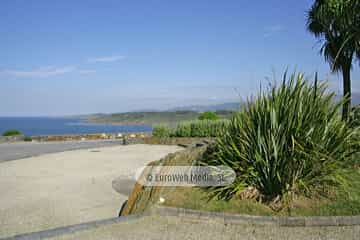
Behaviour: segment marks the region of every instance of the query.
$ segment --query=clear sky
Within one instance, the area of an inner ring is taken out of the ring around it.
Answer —
[[[322,79],[329,77],[331,88],[341,94],[341,81],[338,75],[329,75],[329,67],[318,53],[319,47],[315,38],[306,31],[306,12],[313,0],[272,0],[262,1],[228,0],[224,1],[206,0],[175,0],[111,1],[101,0],[95,1],[1,0],[0,8],[0,116],[24,116],[77,114],[103,112],[118,112],[145,109],[164,109],[195,104],[212,104],[239,100],[257,92],[260,84],[267,85],[266,77],[272,77],[274,71],[280,77],[285,68],[302,70],[310,75],[317,71]],[[359,64],[355,62],[353,72],[353,92],[360,91],[359,79],[360,75]]]

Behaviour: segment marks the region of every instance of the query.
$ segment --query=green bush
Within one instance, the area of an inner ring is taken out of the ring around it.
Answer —
[[[10,136],[21,135],[21,132],[15,129],[11,129],[7,130],[1,135],[6,136]]]
[[[26,138],[25,136],[23,140],[26,142],[31,142],[32,140],[32,138],[28,136],[26,136]]]
[[[153,136],[158,137],[219,137],[229,124],[231,122],[228,120],[195,120],[193,121],[184,121],[180,122],[173,128],[166,126],[160,125],[154,126],[153,131]]]
[[[172,130],[167,126],[162,125],[158,125],[153,127],[152,135],[156,137],[164,138],[165,137],[170,137],[171,135]]]
[[[174,134],[174,136],[179,137],[219,137],[229,124],[230,120],[195,120],[193,121],[188,121],[180,122],[175,129]]]
[[[191,122],[189,121],[183,121],[178,124],[175,129],[174,134],[175,137],[192,137],[191,130]]]
[[[214,112],[204,112],[200,114],[198,118],[200,120],[215,120],[219,119],[218,115]]]
[[[257,189],[264,198],[270,200],[277,198],[291,197],[297,194],[325,194],[330,187],[346,187],[348,182],[345,176],[346,168],[350,166],[352,157],[359,150],[353,150],[359,143],[359,128],[350,128],[346,123],[342,121],[339,112],[343,102],[335,104],[333,92],[329,94],[324,83],[318,84],[317,78],[312,86],[302,75],[293,73],[288,79],[285,74],[281,86],[271,87],[268,92],[261,92],[257,99],[248,103],[246,107],[234,115],[226,133],[220,138],[204,160],[204,164],[213,165],[227,165],[234,169],[237,175],[235,182],[229,186],[223,187],[210,188],[211,194],[221,199],[227,199],[249,187]]]

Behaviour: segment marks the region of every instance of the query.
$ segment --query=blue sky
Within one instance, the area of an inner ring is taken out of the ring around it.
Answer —
[[[328,66],[318,52],[319,46],[313,36],[305,31],[306,12],[313,0],[224,1],[200,0],[162,1],[158,0],[134,1],[56,1],[38,0],[31,1],[3,0],[0,4],[0,116],[25,116],[78,114],[102,112],[118,112],[142,109],[164,109],[195,104],[212,104],[233,101],[238,101],[256,93],[260,85],[267,83],[266,77],[272,77],[274,69],[279,77],[285,68],[301,70],[310,75],[317,71],[322,79],[326,78],[330,79],[330,88],[341,94],[341,81],[338,75],[330,74]],[[359,79],[360,75],[359,65],[355,62],[353,72],[353,92],[360,91]]]

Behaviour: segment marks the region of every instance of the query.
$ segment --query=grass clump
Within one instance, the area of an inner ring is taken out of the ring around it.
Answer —
[[[230,199],[249,188],[255,188],[259,193],[258,199],[269,201],[292,199],[296,196],[329,196],[332,188],[342,188],[346,189],[350,182],[346,175],[352,163],[352,158],[358,150],[359,142],[359,128],[351,128],[346,122],[342,121],[339,112],[343,102],[335,103],[333,93],[328,93],[324,83],[318,83],[317,78],[312,86],[303,75],[294,73],[288,79],[285,73],[282,84],[278,86],[272,86],[267,92],[263,92],[233,117],[225,133],[219,138],[217,143],[204,159],[204,164],[213,165],[226,165],[234,169],[237,175],[235,182],[229,186],[210,188],[211,194],[219,199]]]
[[[5,133],[4,131],[2,135],[5,136],[12,136],[21,135],[21,132],[19,130],[13,129],[8,129],[10,130],[6,130]]]

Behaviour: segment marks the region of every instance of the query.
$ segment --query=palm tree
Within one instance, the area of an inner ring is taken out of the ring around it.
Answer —
[[[343,93],[346,98],[346,102],[344,103],[342,116],[344,120],[347,120],[351,109],[351,80],[350,75],[354,56],[360,60],[360,0],[316,0],[308,12],[307,27],[310,32],[322,42],[320,53],[324,55],[325,59],[330,65],[333,72],[342,72],[343,78]]]

